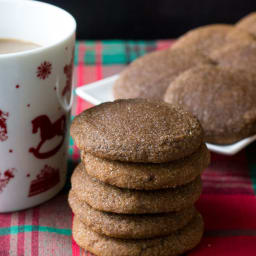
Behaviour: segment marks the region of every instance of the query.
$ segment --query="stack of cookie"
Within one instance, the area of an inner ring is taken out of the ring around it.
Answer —
[[[201,183],[200,174],[209,163],[209,153],[203,141],[203,133],[200,124],[192,115],[178,107],[163,102],[144,99],[127,99],[103,104],[87,110],[75,118],[71,127],[71,134],[82,153],[82,162],[75,170],[72,177],[72,189],[69,195],[69,203],[75,215],[73,226],[73,237],[80,246],[99,256],[156,256],[179,255],[196,246],[202,237],[203,229],[203,223],[201,215],[196,211],[193,205],[200,195],[201,191]]]

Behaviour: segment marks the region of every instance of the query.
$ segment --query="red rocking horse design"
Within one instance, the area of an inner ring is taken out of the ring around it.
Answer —
[[[65,138],[66,128],[66,119],[65,115],[63,115],[57,120],[53,123],[52,123],[47,115],[41,115],[32,120],[32,128],[33,126],[32,132],[33,134],[37,133],[40,128],[40,132],[41,140],[37,146],[36,148],[31,147],[29,150],[36,158],[43,159],[49,158],[57,153],[61,147],[63,143]],[[51,150],[47,152],[40,152],[40,150],[44,143],[48,140],[50,140],[56,136],[60,136],[63,138],[60,142],[56,147]]]
[[[12,178],[14,178],[14,172],[17,170],[14,168],[11,169],[7,170],[3,173],[3,176],[1,172],[0,173],[0,193],[4,191],[3,190],[7,185]]]
[[[8,139],[7,132],[7,119],[9,115],[9,113],[7,112],[3,112],[5,111],[0,110],[0,141],[4,141]]]

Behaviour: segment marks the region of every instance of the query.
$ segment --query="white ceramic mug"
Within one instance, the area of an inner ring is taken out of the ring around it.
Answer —
[[[41,45],[42,47],[26,51],[6,54],[0,54],[0,212],[8,212],[23,209],[37,205],[51,198],[61,190],[65,183],[67,166],[68,134],[72,93],[72,76],[76,23],[73,17],[64,10],[45,3],[34,1],[22,1],[0,0],[0,38],[9,38],[25,40]]]

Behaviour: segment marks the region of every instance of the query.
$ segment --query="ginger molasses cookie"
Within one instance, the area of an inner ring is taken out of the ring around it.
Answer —
[[[98,233],[111,237],[127,239],[137,239],[150,238],[164,236],[168,235],[177,230],[183,227],[191,221],[194,216],[196,211],[193,206],[179,212],[166,213],[162,214],[133,215],[117,214],[104,212],[96,210],[91,207],[85,202],[80,201],[77,197],[75,193],[71,190],[69,194],[69,203],[76,217],[87,226],[92,230]]]
[[[173,187],[189,183],[202,173],[202,172],[208,165],[210,161],[210,154],[205,144],[202,144],[198,150],[192,154],[184,158],[171,162],[158,164],[142,163],[132,163],[108,160],[97,157],[89,153],[82,152],[82,161],[86,166],[86,170],[89,175],[103,182],[117,187],[142,190],[154,190]]]
[[[86,171],[81,163],[75,170],[71,178],[72,188],[79,200],[84,201],[92,207],[97,210],[116,213],[131,214],[157,213],[161,213],[181,210],[192,206],[199,197],[202,189],[201,179],[199,176],[193,181],[187,184],[176,188],[148,191],[144,191],[123,189],[103,183],[94,178],[90,177],[86,172]]]
[[[255,42],[256,38],[251,34],[245,30],[241,29],[237,27],[234,27],[227,33],[226,38],[226,44],[224,45],[229,44],[240,43],[244,41],[247,42]],[[218,49],[223,47],[224,46],[220,46]]]
[[[103,256],[173,256],[180,255],[193,248],[199,243],[202,237],[204,226],[201,215],[198,212],[193,219],[183,228],[167,236],[151,239],[135,240],[111,238],[97,233],[91,230],[76,217],[74,218],[73,227],[73,236],[78,245],[96,255]]]
[[[113,92],[115,99],[140,98],[147,98],[162,99],[167,88],[171,81],[179,74],[189,68],[199,64],[200,63],[211,63],[211,60],[199,53],[197,54],[186,49],[172,50],[168,49],[153,52],[145,55],[137,59],[121,72],[120,76],[114,85]]]
[[[256,37],[256,12],[253,12],[246,16],[242,18],[242,19],[237,22],[235,26],[248,32]]]
[[[256,73],[256,42],[255,40],[251,41],[247,40],[249,41],[245,41],[237,42],[232,44],[228,44],[215,51],[212,52],[210,56],[218,65],[229,68],[230,69],[240,69],[245,70],[249,72]]]
[[[134,162],[147,162],[158,163],[171,161],[185,157],[196,151],[202,143],[203,139],[203,131],[197,119],[189,113],[180,108],[164,102],[160,101],[144,99],[128,99],[126,100],[117,100],[113,102],[104,103],[89,109],[76,117],[71,126],[71,134],[74,139],[76,144],[81,151],[88,152],[98,157],[115,160]]]
[[[176,41],[172,47],[174,49],[189,49],[189,51],[195,52],[199,52],[206,55],[207,56],[211,52],[225,43],[227,33],[231,31],[233,27],[232,25],[222,24],[213,24],[211,25],[203,26],[189,31],[183,35]]]
[[[202,65],[202,66],[193,68],[185,72],[176,79],[168,89],[165,96],[165,101],[174,104],[179,104],[192,113],[199,119],[204,129],[206,141],[215,144],[231,144],[256,133],[256,83],[255,74],[243,71],[235,71],[217,66]]]

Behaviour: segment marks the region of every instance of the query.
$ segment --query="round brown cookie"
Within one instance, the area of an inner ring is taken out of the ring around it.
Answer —
[[[122,189],[101,182],[96,179],[89,176],[81,164],[75,169],[71,179],[72,188],[79,200],[87,202],[93,208],[101,211],[117,213],[130,214],[159,213],[178,211],[192,206],[201,194],[202,186],[200,176],[190,183],[176,188],[150,191],[145,191]]]
[[[159,238],[138,240],[133,240],[113,238],[98,234],[90,229],[75,217],[73,224],[73,237],[79,246],[99,256],[174,256],[182,254],[198,245],[202,237],[204,228],[203,220],[200,214],[196,213],[195,217],[183,228],[167,236]]]
[[[189,31],[183,35],[176,41],[172,47],[174,49],[185,49],[183,48],[189,49],[189,51],[195,52],[199,52],[208,56],[210,52],[218,48],[224,44],[225,42],[227,33],[231,31],[233,27],[233,26],[225,24],[212,24],[214,25],[209,25],[200,27]]]
[[[253,41],[245,41],[237,42],[233,44],[228,44],[217,50],[213,52],[210,56],[212,59],[218,63],[218,65],[229,68],[230,69],[240,69],[245,70],[249,72],[256,73],[256,42],[255,40]]]
[[[166,163],[156,164],[132,163],[108,160],[96,157],[89,153],[82,152],[82,161],[86,166],[86,170],[89,175],[105,183],[115,186],[123,188],[143,190],[154,190],[179,186],[190,182],[200,175],[203,170],[207,167],[210,161],[210,154],[205,144],[202,144],[196,152],[185,158]]]
[[[94,154],[96,156],[112,160],[116,160],[134,162],[151,162],[153,163],[166,162],[182,158],[191,154],[199,148],[203,140],[203,131],[198,121],[189,113],[178,107],[159,101],[143,99],[130,99],[126,100],[117,100],[113,102],[104,103],[95,107],[88,109],[75,118],[71,126],[71,134],[80,150]]]
[[[235,27],[232,29],[227,33],[225,41],[226,41],[226,44],[229,44],[240,43],[244,41],[247,42],[255,42],[255,40],[256,38],[251,34],[244,30],[237,27]],[[221,48],[222,46],[218,47]]]
[[[159,214],[137,215],[130,215],[110,213],[100,211],[96,210],[91,207],[85,202],[80,201],[77,197],[75,193],[71,190],[69,194],[69,203],[76,217],[92,230],[98,233],[111,237],[127,239],[137,239],[150,238],[164,236],[168,235],[173,232],[183,227],[192,219],[195,214],[196,210],[193,206],[189,208],[179,212],[167,213]]]
[[[256,12],[254,12],[246,16],[240,20],[236,23],[236,27],[240,28],[241,29],[245,30],[255,36],[256,36]]]
[[[162,99],[167,88],[170,83],[177,75],[191,67],[199,64],[197,63],[211,63],[210,59],[198,53],[191,52],[185,49],[172,50],[168,49],[153,52],[145,55],[137,59],[124,69],[115,83],[113,89],[114,98],[117,99],[124,98],[122,99],[135,98],[147,98]]]
[[[256,133],[256,78],[254,74],[245,71],[233,72],[228,69],[216,66],[208,66],[204,65],[187,71],[178,77],[168,89],[165,96],[165,101],[175,104],[180,104],[186,109],[190,111],[199,119],[204,129],[206,141],[215,144],[231,144]]]

